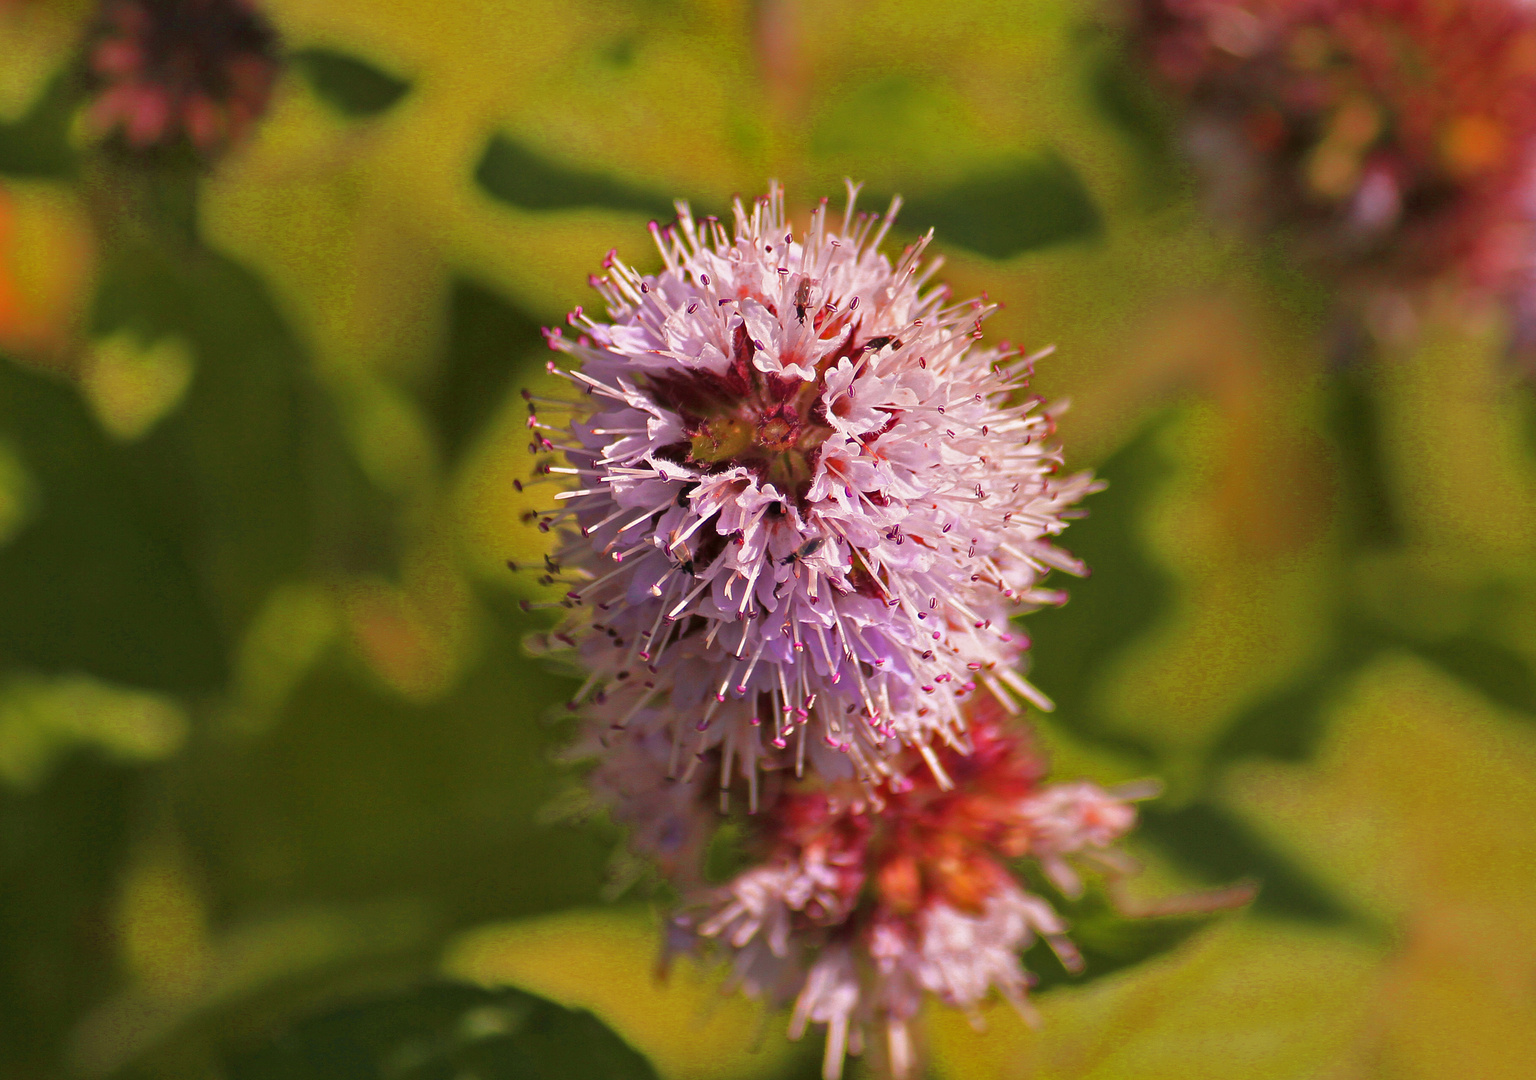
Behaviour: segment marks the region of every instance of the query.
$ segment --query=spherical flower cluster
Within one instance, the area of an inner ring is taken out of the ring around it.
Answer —
[[[927,994],[958,1009],[975,1010],[994,990],[1030,1018],[1026,994],[1031,981],[1019,957],[1037,938],[1046,940],[1068,970],[1080,971],[1083,961],[1067,935],[1066,923],[1043,897],[1025,891],[1009,868],[1010,861],[1033,859],[1064,895],[1079,896],[1083,884],[1069,860],[1087,858],[1117,873],[1128,867],[1109,846],[1133,826],[1136,815],[1127,800],[1143,792],[1108,792],[1092,784],[1042,785],[1043,763],[1006,725],[1001,709],[983,697],[973,707],[966,748],[940,750],[940,761],[953,786],[941,786],[933,772],[913,769],[906,778],[868,787],[850,783],[804,782],[782,793],[767,814],[754,819],[759,862],[677,917],[683,937],[715,942],[731,959],[734,978],[748,994],[792,1005],[791,1035],[798,1038],[810,1023],[827,1025],[824,1076],[837,1080],[845,1052],[859,1053],[869,1033],[880,1032],[889,1072],[899,1079],[910,1075],[915,1057],[911,1026]]]
[[[1135,0],[1138,44],[1156,72],[1188,106],[1187,144],[1215,181],[1216,197],[1238,212],[1291,231],[1314,261],[1389,287],[1413,286],[1451,272],[1465,285],[1494,292],[1508,287],[1527,261],[1536,107],[1536,8],[1519,0]]]
[[[1051,567],[1081,574],[1081,564],[1049,543],[1093,481],[1085,475],[1061,478],[1051,416],[1024,392],[1033,357],[978,345],[985,302],[951,303],[947,289],[926,285],[938,262],[922,263],[927,237],[909,246],[894,266],[879,250],[897,207],[882,217],[854,213],[853,189],[840,225],[829,222],[824,201],[797,240],[776,189],[747,208],[736,202],[732,233],[711,217],[698,223],[681,203],[675,228],[653,228],[665,268],[643,275],[610,256],[596,285],[608,303],[608,322],[574,311],[575,339],[551,330],[550,344],[578,362],[572,370],[549,365],[583,391],[568,423],[547,422],[530,407],[535,453],[562,450],[567,463],[544,460],[539,470],[572,482],[538,518],[541,528],[572,526],[557,557],[574,615],[563,633],[592,675],[580,695],[599,730],[656,731],[668,746],[669,772],[689,774],[708,753],[718,752],[723,788],[739,772],[755,790],[765,758],[837,777],[890,775],[896,750],[911,745],[942,776],[934,746],[963,743],[965,700],[984,688],[999,700],[1049,703],[1015,670],[1027,643],[1009,619],[1022,609],[1063,599],[1040,582]]]
[[[249,0],[105,0],[87,50],[88,78],[96,95],[86,117],[94,132],[135,153],[186,145],[207,159],[238,143],[266,110],[277,71],[277,34]]]

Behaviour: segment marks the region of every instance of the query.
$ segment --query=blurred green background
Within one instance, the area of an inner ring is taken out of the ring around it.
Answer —
[[[956,292],[1003,300],[990,335],[1059,351],[1039,366],[1039,392],[1074,402],[1061,427],[1071,465],[1096,467],[1111,483],[1066,540],[1095,570],[1065,608],[1032,616],[1035,679],[1060,705],[1039,721],[1060,777],[1165,779],[1135,844],[1146,899],[1253,877],[1260,898],[1154,957],[1043,991],[1038,1032],[998,1009],[982,1033],[936,1012],[928,1036],[935,1078],[1526,1077],[1536,1053],[1536,426],[1531,392],[1507,362],[1499,318],[1448,309],[1427,319],[1414,343],[1337,364],[1328,292],[1274,250],[1209,225],[1172,147],[1169,119],[1087,0],[821,0],[269,0],[291,60],[258,135],[204,179],[106,169],[75,135],[71,77],[84,0],[9,0],[0,13],[0,1077],[220,1077],[232,1051],[317,1010],[445,975],[591,1008],[671,1079],[812,1076],[819,1049],[783,1042],[784,1019],[718,993],[712,975],[684,963],[656,981],[656,916],[643,892],[603,903],[613,830],[550,820],[573,776],[551,758],[568,733],[558,705],[571,686],[520,650],[536,581],[506,571],[547,539],[520,523],[527,460],[516,388],[542,378],[540,328],[592,298],[584,282],[608,248],[649,267],[646,225],[680,195],[716,212],[777,176],[801,209],[855,176],[878,203],[900,191],[907,238],[933,224]]]

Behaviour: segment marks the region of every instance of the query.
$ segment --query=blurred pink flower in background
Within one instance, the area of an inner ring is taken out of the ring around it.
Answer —
[[[1184,104],[1184,142],[1206,177],[1208,198],[1222,212],[1290,234],[1307,261],[1364,287],[1409,290],[1444,277],[1480,295],[1497,295],[1517,286],[1530,260],[1533,146],[1536,129],[1536,9],[1512,0],[1142,0],[1136,5],[1135,40],[1157,75]]]
[[[170,147],[183,141],[204,158],[213,157],[241,141],[267,107],[278,67],[276,32],[254,5],[244,0],[104,0],[87,48],[88,79],[96,94],[86,117],[93,131],[135,152]]]

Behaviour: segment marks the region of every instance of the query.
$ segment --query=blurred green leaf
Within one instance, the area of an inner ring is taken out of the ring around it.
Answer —
[[[539,722],[568,696],[572,687],[521,654],[516,642],[531,620],[517,611],[518,626],[486,626],[475,664],[449,692],[425,704],[391,693],[348,656],[328,656],[303,678],[261,739],[245,742],[205,742],[189,747],[179,812],[221,907],[238,909],[258,897],[264,905],[351,903],[378,896],[411,897],[428,906],[447,929],[543,912],[597,898],[610,845],[590,831],[567,825],[537,825],[538,814],[565,781],[549,759],[566,735]]]
[[[1152,211],[1164,209],[1191,190],[1194,178],[1178,144],[1178,118],[1170,100],[1150,78],[1146,69],[1118,36],[1090,31],[1084,35],[1082,61],[1086,97],[1130,149],[1137,182],[1133,193],[1141,209]]]
[[[1080,901],[1065,902],[1042,882],[1033,882],[1036,891],[1045,890],[1070,927],[1070,937],[1081,953],[1086,966],[1080,974],[1069,973],[1046,941],[1039,940],[1024,954],[1024,967],[1038,979],[1034,988],[1037,992],[1061,985],[1082,985],[1166,953],[1221,916],[1209,914],[1131,918],[1115,910],[1102,890],[1090,889]]]
[[[449,329],[434,411],[448,461],[455,461],[504,401],[516,373],[527,370],[529,356],[544,347],[540,322],[498,293],[461,278],[453,283],[449,304]]]
[[[77,170],[76,156],[69,143],[68,133],[78,102],[73,74],[67,71],[56,76],[28,113],[15,123],[0,123],[0,175],[29,178],[68,178]]]
[[[1291,859],[1276,850],[1241,821],[1215,804],[1201,802],[1171,810],[1152,805],[1142,807],[1140,832],[1180,866],[1213,885],[1227,885],[1244,878],[1257,880],[1260,889],[1254,907],[1263,913],[1317,923],[1332,924],[1348,922],[1359,917]]]
[[[523,210],[544,211],[597,207],[650,214],[659,220],[671,219],[675,212],[670,199],[631,185],[608,175],[563,165],[548,159],[506,135],[496,134],[490,140],[475,170],[475,179],[479,186],[494,198]]]
[[[376,116],[395,106],[411,88],[410,82],[380,69],[361,58],[336,50],[319,47],[311,47],[296,51],[289,58],[291,64],[305,79],[318,97],[342,115],[356,119]]]
[[[1413,651],[1448,674],[1470,685],[1494,703],[1536,718],[1536,679],[1524,657],[1504,646],[1473,634],[1465,634],[1440,641],[1413,645]]]
[[[1090,577],[1065,583],[1071,597],[1064,606],[1044,609],[1029,616],[1024,624],[1033,641],[1030,651],[1032,678],[1058,705],[1051,719],[1074,734],[1149,763],[1154,756],[1146,743],[1114,729],[1097,709],[1092,692],[1126,647],[1151,628],[1172,598],[1168,573],[1148,559],[1140,529],[1145,509],[1169,471],[1159,447],[1159,434],[1169,418],[1165,415],[1151,422],[1097,471],[1109,487],[1087,499],[1088,518],[1074,523],[1066,535],[1066,545],[1093,569]]]
[[[0,361],[0,427],[34,481],[37,509],[9,544],[0,549],[0,656],[49,674],[84,671],[113,682],[177,692],[206,692],[226,677],[221,634],[184,556],[177,550],[166,524],[149,512],[137,496],[138,484],[118,448],[108,443],[71,385]]]
[[[276,583],[303,574],[316,554],[312,471],[345,451],[332,411],[310,379],[302,352],[259,279],[238,265],[206,249],[134,243],[113,249],[104,262],[93,321],[98,336],[133,333],[146,343],[169,337],[187,343],[195,363],[191,384],[178,404],[145,438],[119,451],[134,473],[146,505],[179,543],[185,565],[196,570],[230,640],[241,633]],[[343,490],[333,484],[327,500],[345,501]]]
[[[164,759],[179,749],[189,729],[187,714],[176,702],[161,695],[115,687],[81,675],[50,680],[15,676],[0,683],[0,779],[21,790],[31,790],[47,776],[55,761],[80,745],[94,746],[111,758],[131,764]]]
[[[1380,996],[1380,950],[1343,931],[1251,918],[1235,918],[1223,921],[1166,958],[1082,988],[1063,986],[1039,998],[1040,1026],[1030,1029],[1001,1002],[981,1011],[988,1029],[979,1036],[956,1010],[935,1009],[927,1016],[934,1076],[949,1080],[1293,1080],[1304,1077],[1379,1075],[1372,1067],[1350,1070],[1362,1058],[1362,1033]]]
[[[932,225],[939,242],[961,246],[993,259],[1007,259],[1034,250],[1096,236],[1102,231],[1102,218],[1092,196],[1075,168],[1057,151],[1048,148],[1016,163],[975,175],[935,192],[913,194],[905,200],[904,220],[925,228]]]
[[[1379,404],[1371,390],[1369,372],[1358,362],[1335,374],[1329,385],[1331,404],[1328,419],[1334,446],[1338,452],[1343,489],[1341,503],[1352,540],[1361,546],[1378,548],[1395,546],[1402,541],[1402,529],[1393,506],[1386,465],[1382,455],[1382,429]],[[1340,327],[1339,334],[1350,334],[1356,331]]]
[[[472,1075],[482,1080],[655,1080],[657,1073],[643,1057],[588,1012],[566,1008],[516,989],[492,990],[460,984],[441,984],[355,1005],[302,1022],[263,1047],[230,1058],[230,1080],[451,1080]]]
[[[1215,766],[1246,756],[1264,756],[1281,760],[1298,761],[1311,758],[1326,730],[1325,710],[1347,683],[1375,657],[1384,640],[1376,630],[1357,619],[1342,619],[1331,648],[1324,651],[1320,664],[1306,671],[1302,676],[1241,712],[1212,749],[1209,761]]]
[[[109,904],[123,858],[133,797],[132,772],[89,752],[72,755],[42,789],[18,794],[0,786],[0,1009],[5,1035],[0,1040],[0,1076],[17,1077],[66,1075],[58,1056],[72,1023],[111,989],[117,973]]]

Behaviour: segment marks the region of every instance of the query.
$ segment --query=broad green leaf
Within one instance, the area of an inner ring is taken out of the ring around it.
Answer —
[[[1169,204],[1191,183],[1190,169],[1178,154],[1176,118],[1171,101],[1155,86],[1141,66],[1126,50],[1122,41],[1096,40],[1084,43],[1083,61],[1089,99],[1135,150],[1140,166],[1140,185],[1149,208]]]
[[[663,974],[658,967],[663,933],[654,914],[632,908],[567,912],[538,919],[476,928],[452,943],[443,961],[445,974],[486,986],[518,986],[569,1006],[590,1009],[646,1055],[667,1080],[749,1080],[780,1075],[797,1056],[781,1034],[786,1018],[767,1013],[759,1004],[721,990],[723,971],[711,969],[686,956],[676,959]]]
[[[1344,618],[1333,633],[1333,646],[1325,651],[1319,664],[1305,669],[1299,678],[1238,713],[1223,736],[1212,747],[1210,759],[1213,764],[1223,764],[1230,760],[1258,754],[1287,761],[1308,759],[1326,732],[1327,707],[1349,679],[1374,657],[1384,643],[1380,630],[1355,618]]]
[[[1371,378],[1356,365],[1338,373],[1330,382],[1331,409],[1328,417],[1332,441],[1340,459],[1344,515],[1357,544],[1369,547],[1394,546],[1402,540],[1402,527],[1391,501],[1391,488],[1382,443],[1381,403],[1372,392]]]
[[[882,210],[892,191],[908,194],[954,184],[968,173],[995,162],[998,151],[978,128],[978,118],[968,102],[944,79],[920,76],[909,70],[882,68],[861,81],[859,76],[846,77],[823,93],[813,115],[806,145],[807,155],[830,173],[842,172],[886,195],[871,197],[867,207]],[[924,231],[929,224],[908,213],[902,219],[908,226]]]
[[[1306,422],[1308,403],[1294,385],[1239,348],[1226,356],[1229,368],[1210,371],[1211,398],[1186,403],[1162,430],[1165,483],[1148,502],[1140,524],[1145,564],[1163,569],[1172,583],[1168,605],[1095,685],[1093,701],[1114,726],[1159,749],[1157,769],[1175,803],[1196,796],[1207,757],[1237,714],[1323,662],[1339,594],[1337,555],[1327,509],[1328,475],[1321,467],[1318,440]]]
[[[1518,578],[1527,575],[1536,546],[1536,462],[1525,450],[1522,376],[1505,359],[1496,324],[1470,325],[1450,318],[1426,323],[1412,351],[1377,366],[1373,378],[1379,401],[1384,462],[1405,539],[1425,571],[1439,577],[1443,585],[1465,591],[1494,574]],[[1425,454],[1422,439],[1433,430],[1437,452]]]
[[[318,97],[342,115],[356,119],[368,118],[384,113],[397,104],[411,88],[410,82],[383,70],[363,59],[338,50],[321,47],[308,47],[292,53],[288,58],[291,65],[302,74]]]
[[[560,714],[572,687],[520,653],[516,641],[535,624],[519,611],[495,621],[476,610],[480,633],[468,666],[448,688],[429,698],[407,698],[365,669],[358,646],[327,651],[299,680],[274,714],[247,728],[260,738],[210,741],[192,746],[178,800],[178,813],[198,827],[188,838],[208,867],[216,909],[247,915],[269,904],[332,905],[370,897],[406,897],[425,906],[449,928],[545,912],[597,897],[609,844],[590,832],[567,825],[540,825],[538,815],[565,782],[550,757],[568,734],[544,720]]]
[[[85,23],[96,11],[93,0],[40,0],[40,2],[0,4],[0,54],[7,58],[0,70],[0,121],[9,121],[26,112],[40,94],[45,93],[59,69],[68,64],[77,47]]]
[[[644,1058],[589,1013],[565,1008],[516,989],[491,990],[459,984],[441,984],[348,1006],[296,1024],[262,1047],[231,1056],[229,1074],[232,1080],[450,1080],[470,1074],[488,1080],[655,1080],[656,1074]]]
[[[120,455],[134,470],[148,508],[159,514],[182,545],[184,564],[197,570],[230,639],[241,632],[276,582],[302,574],[311,555],[311,536],[318,512],[305,472],[336,452],[335,420],[305,370],[303,353],[258,280],[239,265],[203,249],[135,245],[114,250],[104,263],[94,327],[109,341],[175,342],[195,359],[195,372],[175,402],[148,403],[174,407]],[[143,424],[149,415],[140,407],[117,418]],[[87,373],[87,393],[103,390]]]
[[[138,342],[132,333],[120,333],[94,343],[82,377],[82,387],[102,426],[113,436],[127,442],[139,438],[179,404],[192,379],[195,360],[184,342],[175,337],[164,337],[152,343]]]
[[[1393,922],[1395,945],[1378,994],[1372,994],[1367,1059],[1407,1077],[1460,1075],[1501,1080],[1525,1076],[1536,1047],[1536,1029],[1527,992],[1529,958],[1536,949],[1536,836],[1536,735],[1524,718],[1499,709],[1466,685],[1407,653],[1388,653],[1364,670],[1336,700],[1328,738],[1314,762],[1294,765],[1253,762],[1230,771],[1222,786],[1222,798],[1357,905]]]
[[[9,541],[29,519],[36,508],[36,493],[32,478],[12,448],[5,441],[0,441],[0,548]]]
[[[108,996],[99,994],[71,1032],[67,1047],[70,1074],[100,1078],[126,1072],[181,1077],[216,1068],[222,1050],[235,1044],[254,1044],[284,1021],[342,993],[355,998],[373,987],[396,989],[402,977],[423,970],[419,958],[441,928],[425,906],[402,898],[368,899],[353,904],[268,906],[257,915],[232,918],[212,906],[205,867],[180,852],[165,853],[158,841],[127,863],[114,884],[116,947],[121,972]]]
[[[1001,1003],[984,1011],[986,1030],[978,1034],[954,1011],[934,1006],[927,1014],[934,1075],[945,1080],[1231,1080],[1286,1080],[1329,1075],[1370,1075],[1349,1071],[1360,1059],[1358,1047],[1379,972],[1379,951],[1340,933],[1243,918],[1202,933],[1165,957],[1081,987],[1062,986],[1036,1000],[1042,1022],[1031,1029]]]
[[[467,561],[480,579],[527,596],[554,600],[560,592],[539,587],[534,572],[509,573],[508,562],[520,567],[539,567],[555,547],[555,535],[541,532],[525,517],[530,510],[548,507],[548,493],[553,490],[547,478],[535,485],[534,458],[528,451],[527,407],[520,397],[508,393],[484,424],[476,443],[463,455],[454,483],[454,508]],[[544,371],[536,355],[522,359],[513,384],[541,395],[556,396],[566,393],[564,381]]]
[[[1523,713],[1527,719],[1536,720],[1536,681],[1528,660],[1513,649],[1475,634],[1466,634],[1437,641],[1418,644],[1414,651],[1453,677],[1468,685],[1499,706]]]

